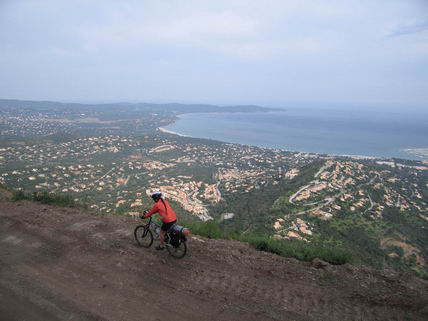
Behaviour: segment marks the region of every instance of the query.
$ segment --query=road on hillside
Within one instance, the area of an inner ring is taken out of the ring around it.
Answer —
[[[219,240],[210,240],[198,237],[189,240],[189,255],[178,261],[166,253],[137,247],[133,239],[133,229],[139,222],[132,218],[121,216],[95,216],[81,210],[52,207],[26,201],[11,202],[3,198],[0,203],[0,321],[91,320],[131,321],[196,320],[342,320],[426,320],[428,316],[428,282],[411,276],[350,266],[333,266],[320,263],[306,263],[258,251],[243,243]]]

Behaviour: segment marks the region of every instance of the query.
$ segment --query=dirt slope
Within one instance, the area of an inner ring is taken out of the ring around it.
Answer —
[[[114,321],[149,320],[371,320],[428,320],[428,282],[406,275],[349,266],[329,266],[317,268],[310,264],[257,251],[244,243],[209,240],[198,237],[189,241],[189,255],[181,260],[174,259],[166,253],[137,247],[133,239],[133,227],[139,223],[131,218],[112,216],[95,216],[76,209],[62,209],[24,201],[13,203],[3,199],[0,203],[0,321],[21,320],[110,320]]]

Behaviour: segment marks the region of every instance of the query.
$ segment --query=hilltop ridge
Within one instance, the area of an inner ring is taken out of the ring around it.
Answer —
[[[198,320],[425,320],[428,315],[428,282],[408,274],[347,265],[335,266],[319,261],[307,263],[257,251],[247,244],[234,241],[212,240],[196,236],[189,241],[189,255],[181,260],[176,260],[161,252],[137,247],[132,236],[133,228],[140,222],[131,217],[112,215],[92,215],[81,209],[53,207],[28,201],[10,202],[4,192],[0,204],[0,248],[2,255],[0,259],[0,298],[5,304],[0,305],[0,318],[6,320],[62,320],[66,319],[83,320]]]
[[[60,110],[66,108],[72,111],[89,111],[88,110],[103,112],[115,112],[120,111],[121,108],[130,109],[133,111],[148,111],[165,110],[176,113],[193,113],[216,112],[251,112],[278,111],[282,111],[283,109],[263,107],[256,105],[236,105],[220,106],[209,104],[193,104],[171,103],[131,103],[127,102],[117,103],[90,103],[86,104],[80,103],[74,103],[47,101],[36,101],[12,99],[0,99],[0,109],[8,110],[13,108],[24,109],[28,108],[34,110],[44,111],[54,109]]]

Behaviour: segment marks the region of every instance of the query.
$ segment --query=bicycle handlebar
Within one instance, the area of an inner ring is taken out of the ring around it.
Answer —
[[[144,220],[145,219],[146,219],[148,218],[143,216],[146,214],[144,214],[141,216],[139,217]],[[152,219],[152,216],[148,217],[149,221],[148,223],[149,225]]]

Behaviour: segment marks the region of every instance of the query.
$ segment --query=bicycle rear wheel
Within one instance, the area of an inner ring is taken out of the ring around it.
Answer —
[[[135,228],[134,232],[134,236],[139,246],[147,248],[151,246],[153,242],[153,235],[151,231],[144,225],[140,225]]]
[[[176,258],[182,258],[186,255],[187,251],[187,246],[185,241],[181,241],[177,247],[172,246],[171,244],[167,244],[167,246],[166,247],[170,255]]]

